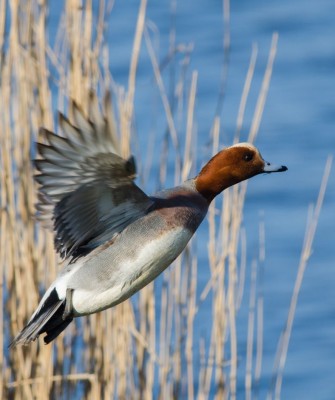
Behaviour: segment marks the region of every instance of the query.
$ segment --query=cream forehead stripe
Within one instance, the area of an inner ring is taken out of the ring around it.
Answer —
[[[251,144],[246,142],[241,142],[243,143],[239,143],[228,147],[227,149],[235,147],[240,147],[249,148],[250,150],[258,152],[258,150],[255,146]]]

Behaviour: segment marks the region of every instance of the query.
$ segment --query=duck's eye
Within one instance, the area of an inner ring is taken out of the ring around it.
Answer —
[[[253,153],[248,153],[244,155],[244,161],[247,161],[248,162],[252,160],[253,158]]]

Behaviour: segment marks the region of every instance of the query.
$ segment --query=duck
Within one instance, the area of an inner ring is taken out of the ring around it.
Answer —
[[[40,140],[36,145],[38,157],[34,162],[37,173],[35,177],[38,187],[37,217],[41,224],[53,230],[55,251],[60,255],[64,265],[58,276],[46,291],[28,323],[12,341],[10,347],[20,344],[27,345],[43,334],[44,344],[52,342],[75,318],[94,313],[113,307],[129,298],[156,278],[180,255],[206,216],[209,206],[215,197],[231,186],[258,175],[287,171],[287,166],[267,163],[252,143],[240,143],[224,148],[208,161],[197,176],[175,187],[163,190],[149,196],[136,185],[136,165],[134,157],[122,158],[114,124],[95,113],[93,117],[87,117],[80,107],[73,103],[71,120],[59,112],[59,126],[62,132],[62,136],[41,127],[39,131]]]

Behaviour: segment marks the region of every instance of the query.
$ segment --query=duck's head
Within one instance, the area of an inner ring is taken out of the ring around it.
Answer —
[[[196,184],[196,189],[210,202],[214,197],[225,189],[244,180],[248,179],[256,175],[263,173],[282,172],[287,170],[287,166],[270,164],[263,159],[259,151],[254,145],[247,143],[239,143],[224,149],[217,154],[204,166],[195,180]]]

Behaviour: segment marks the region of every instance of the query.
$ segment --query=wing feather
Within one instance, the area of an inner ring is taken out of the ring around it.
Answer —
[[[133,156],[126,160],[120,156],[113,115],[100,116],[96,95],[91,95],[92,105],[91,115],[92,119],[87,118],[76,103],[72,104],[74,123],[62,114],[59,115],[59,125],[65,137],[61,137],[44,128],[40,128],[40,136],[49,144],[37,143],[37,150],[40,158],[35,161],[36,169],[40,172],[34,177],[39,186],[39,191],[37,208],[39,220],[48,226],[52,225],[55,232],[55,247],[63,258],[76,258],[86,254],[98,246],[111,239],[133,221],[146,214],[151,206],[153,201],[133,182],[136,176],[136,166]],[[110,104],[110,98],[106,97],[105,106]]]

